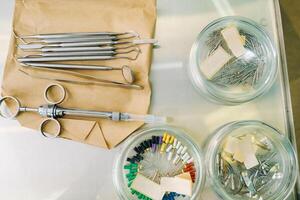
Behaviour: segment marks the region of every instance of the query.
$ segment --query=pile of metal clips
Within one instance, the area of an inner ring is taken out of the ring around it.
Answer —
[[[255,88],[261,79],[266,68],[266,57],[264,54],[264,48],[256,36],[246,32],[242,30],[238,30],[244,43],[244,48],[247,49],[246,54],[240,57],[230,59],[230,61],[223,66],[223,68],[212,77],[211,81],[216,84],[223,87],[240,86],[250,86]],[[220,47],[230,52],[227,47],[226,43],[222,37],[221,32],[224,29],[220,29],[213,32],[209,37],[209,39],[206,43],[207,47],[210,48],[209,55],[213,54],[214,51]]]
[[[224,188],[227,193],[235,196],[236,197],[245,197],[251,199],[262,199],[263,193],[270,192],[278,186],[276,183],[278,180],[283,178],[283,169],[282,164],[279,160],[279,155],[271,142],[267,137],[257,139],[254,135],[250,135],[250,143],[252,143],[256,153],[255,157],[249,158],[249,154],[246,162],[250,162],[252,164],[249,168],[245,163],[239,161],[238,157],[242,157],[237,155],[234,156],[226,150],[226,146],[218,154],[217,159],[216,166],[218,173],[218,178],[221,184]],[[232,148],[232,143],[231,143],[229,148]],[[249,140],[249,137],[244,139]],[[247,152],[250,154],[252,152]],[[254,165],[253,160],[255,160]],[[241,138],[237,139],[240,140]]]
[[[53,70],[86,79],[90,81],[74,81],[62,79],[57,81],[84,84],[96,84],[121,87],[137,89],[144,89],[138,85],[132,85],[135,79],[131,70],[128,66],[124,66],[121,68],[115,68],[107,66],[83,65],[79,65],[56,63],[58,61],[80,61],[103,60],[126,59],[131,61],[136,60],[141,52],[139,45],[144,44],[156,44],[156,39],[140,39],[140,36],[134,32],[125,32],[121,33],[113,32],[84,32],[80,33],[60,33],[19,36],[15,34],[15,37],[22,43],[17,45],[18,48],[27,53],[31,54],[16,58],[21,64],[22,66],[27,67],[42,69],[49,71]],[[126,83],[100,79],[95,77],[72,71],[73,69],[80,70],[120,70]],[[40,76],[35,78],[49,79],[50,78]],[[28,75],[25,71],[21,70],[24,73]]]

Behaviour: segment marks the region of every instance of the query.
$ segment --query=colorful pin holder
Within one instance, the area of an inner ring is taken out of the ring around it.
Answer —
[[[145,140],[135,147],[133,149],[135,153],[133,156],[127,158],[127,163],[123,168],[128,172],[125,175],[128,182],[127,186],[131,189],[131,194],[136,196],[139,199],[151,200],[151,198],[130,187],[139,172],[140,173],[154,181],[158,183],[161,176],[170,176],[172,177],[184,173],[189,173],[192,181],[194,183],[196,179],[197,171],[195,166],[193,162],[193,158],[188,151],[188,147],[183,144],[180,140],[166,132],[162,136],[154,135],[150,138]],[[185,195],[178,194],[175,192],[168,192],[163,196],[162,200],[174,200],[178,197],[185,197]],[[162,168],[160,172],[158,168],[156,172],[155,170],[154,176],[150,177],[152,171],[153,175],[153,169],[151,167],[155,168],[159,166]]]

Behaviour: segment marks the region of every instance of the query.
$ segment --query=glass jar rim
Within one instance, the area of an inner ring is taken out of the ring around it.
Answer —
[[[271,87],[275,81],[278,71],[278,65],[277,54],[274,46],[272,41],[269,36],[263,28],[253,20],[244,17],[238,16],[227,16],[215,20],[209,23],[198,35],[196,40],[193,45],[191,49],[189,60],[189,75],[192,82],[194,86],[198,91],[206,96],[213,101],[223,103],[223,104],[234,105],[247,102],[252,100],[261,95]],[[220,23],[225,22],[229,23],[233,21],[246,24],[254,29],[264,36],[265,44],[268,45],[269,52],[272,58],[267,66],[270,70],[265,79],[259,87],[252,92],[247,94],[246,93],[240,94],[231,94],[221,89],[216,87],[212,87],[213,83],[208,83],[206,79],[199,68],[200,64],[200,59],[198,59],[198,54],[201,49],[200,42],[204,34],[212,27]]]
[[[198,145],[194,141],[183,129],[173,126],[159,125],[157,126],[153,125],[149,125],[137,131],[127,139],[127,141],[123,144],[123,148],[121,150],[120,154],[116,157],[113,169],[113,182],[118,195],[122,199],[127,199],[131,196],[128,190],[127,184],[123,183],[123,177],[122,173],[125,157],[130,150],[133,149],[132,145],[136,143],[135,141],[139,138],[158,131],[164,131],[168,132],[172,135],[176,136],[176,138],[180,138],[186,145],[189,145],[193,152],[194,156],[194,163],[196,162],[197,169],[199,174],[194,185],[193,196],[189,199],[196,199],[200,194],[204,187],[205,181],[205,174],[206,172],[204,166],[204,157],[202,151]]]
[[[241,121],[236,121],[228,123],[216,129],[213,136],[208,143],[206,147],[206,153],[205,158],[207,173],[210,184],[212,184],[213,188],[216,194],[223,199],[228,200],[233,200],[233,198],[219,187],[220,185],[215,174],[215,159],[217,155],[219,148],[214,148],[220,145],[226,136],[230,135],[233,131],[239,128],[242,128],[250,126],[255,126],[267,129],[271,131],[262,134],[270,139],[272,136],[272,141],[277,141],[280,145],[281,151],[285,150],[285,152],[288,157],[290,162],[289,165],[294,168],[290,172],[290,177],[288,186],[284,191],[280,190],[279,190],[272,196],[276,196],[276,199],[271,200],[283,200],[287,198],[292,192],[296,183],[297,179],[298,167],[298,163],[296,153],[293,146],[288,139],[283,135],[282,135],[280,131],[264,122],[256,120],[243,120]],[[217,189],[213,186],[217,185]]]

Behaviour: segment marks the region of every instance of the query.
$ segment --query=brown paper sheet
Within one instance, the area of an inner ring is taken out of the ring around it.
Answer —
[[[46,33],[77,32],[97,32],[101,31],[124,32],[132,30],[140,34],[141,38],[152,38],[154,33],[156,18],[156,0],[150,0],[62,0],[16,0],[13,24],[13,28],[16,34],[21,35],[41,34]],[[151,91],[148,75],[150,70],[152,46],[148,45],[141,46],[142,55],[141,53],[136,61],[123,60],[71,62],[75,64],[83,64],[106,65],[116,67],[127,65],[134,71],[136,78],[136,83],[143,86],[144,90],[136,90],[95,85],[81,85],[66,83],[59,83],[67,89],[67,99],[59,106],[69,108],[76,108],[103,111],[112,111],[127,112],[137,114],[147,114],[150,103]],[[134,131],[143,124],[139,122],[113,122],[105,119],[85,118],[73,119],[65,118],[60,120],[63,129],[60,137],[106,148],[111,148],[117,145]],[[10,95],[18,98],[23,106],[32,107],[37,107],[46,103],[43,97],[44,90],[52,81],[33,78],[22,73],[18,69],[22,68],[15,60],[16,55],[21,56],[22,52],[16,48],[16,39],[12,36],[9,52],[4,72],[2,87],[2,95]],[[39,124],[43,120],[38,114],[26,112],[20,114],[17,118],[22,126],[34,129],[39,129]],[[116,80],[121,80],[121,75],[119,71],[109,72],[83,71],[83,73],[101,78]],[[41,72],[34,69],[30,69],[31,74],[40,74]],[[43,75],[48,76],[53,76],[53,73],[42,71]]]

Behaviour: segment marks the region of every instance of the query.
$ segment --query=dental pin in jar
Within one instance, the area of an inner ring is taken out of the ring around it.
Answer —
[[[194,199],[198,197],[201,190],[204,185],[204,176],[203,163],[201,151],[197,145],[182,130],[172,127],[160,126],[146,129],[140,131],[133,136],[124,144],[124,148],[116,160],[113,180],[118,194],[121,199],[153,199],[157,200]]]
[[[243,200],[259,199],[260,200],[283,200],[289,197],[295,185],[298,171],[297,160],[293,147],[286,136],[281,135],[279,131],[268,125],[259,121],[239,121],[227,124],[218,129],[210,140],[206,149],[206,160],[208,176],[211,184],[214,190],[221,199],[230,200],[238,199]]]
[[[191,50],[188,71],[191,80],[196,89],[214,102],[230,105],[240,104],[251,100],[265,93],[273,85],[277,72],[277,55],[271,39],[263,28],[255,22],[249,19],[241,17],[224,17],[212,22],[204,28],[199,35]]]

